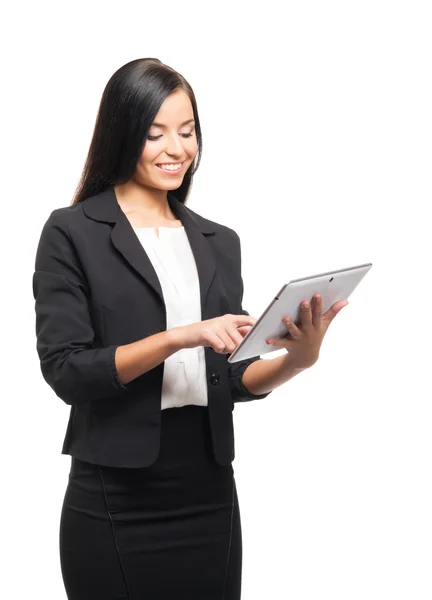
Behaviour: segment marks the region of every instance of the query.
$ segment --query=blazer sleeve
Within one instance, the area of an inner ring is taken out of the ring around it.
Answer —
[[[262,360],[259,355],[233,363],[228,363],[228,372],[230,389],[233,400],[235,402],[247,401],[266,398],[270,394],[272,390],[266,393],[259,395],[252,394],[243,384],[242,377],[244,372],[250,364],[258,360]],[[238,275],[239,279],[241,292],[238,304],[238,308],[234,314],[239,314],[250,315],[242,306],[244,287],[241,271],[241,248],[240,239],[236,231],[235,234],[238,247],[239,265],[240,270]],[[228,353],[227,358],[230,357]]]
[[[110,398],[124,394],[129,388],[119,381],[115,363],[115,353],[117,345],[106,347],[95,347],[94,340],[95,336],[92,324],[88,301],[89,293],[88,286],[70,237],[65,216],[62,208],[53,210],[43,227],[36,252],[35,269],[33,277],[33,294],[35,299],[37,350],[39,356],[41,370],[44,378],[58,396],[68,405],[80,404],[97,399]]]

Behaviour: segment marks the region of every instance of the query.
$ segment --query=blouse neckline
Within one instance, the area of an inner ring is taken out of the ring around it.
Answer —
[[[178,226],[174,227],[166,226],[161,226],[141,227],[137,227],[133,226],[133,229],[140,230],[146,230],[165,229],[184,229],[184,226]]]

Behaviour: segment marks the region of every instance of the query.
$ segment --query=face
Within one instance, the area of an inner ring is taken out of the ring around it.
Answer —
[[[167,97],[160,108],[149,131],[143,152],[138,162],[135,177],[142,185],[160,190],[173,190],[178,188],[181,184],[184,176],[194,160],[198,148],[195,129],[192,105],[188,96],[183,90],[178,89]],[[183,163],[179,165],[173,164],[167,168],[176,170],[165,170],[161,163]]]

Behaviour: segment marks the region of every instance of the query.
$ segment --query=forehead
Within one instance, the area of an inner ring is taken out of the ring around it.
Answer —
[[[160,108],[152,124],[154,126],[165,127],[182,125],[194,120],[192,119],[194,118],[192,105],[188,95],[182,90],[176,90],[165,99]]]

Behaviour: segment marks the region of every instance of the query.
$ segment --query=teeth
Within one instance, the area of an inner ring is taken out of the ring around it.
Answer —
[[[156,165],[163,169],[169,171],[175,171],[180,169],[181,167],[181,163],[174,165]]]

